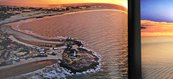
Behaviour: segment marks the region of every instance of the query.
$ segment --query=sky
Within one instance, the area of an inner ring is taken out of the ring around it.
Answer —
[[[141,30],[142,32],[142,37],[173,37],[173,23],[163,22],[159,22],[147,20],[141,20],[141,24],[143,27],[147,27],[146,28]]]
[[[39,4],[62,4],[77,3],[90,3],[88,2],[95,3],[108,3],[117,4],[127,7],[127,0],[0,0],[0,2],[8,2],[17,3],[15,2],[25,4],[27,4],[25,5],[30,4],[36,5]]]
[[[141,18],[146,20],[150,20],[160,22],[173,22],[173,0],[141,0]]]

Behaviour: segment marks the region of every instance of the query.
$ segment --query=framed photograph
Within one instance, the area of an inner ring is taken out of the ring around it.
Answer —
[[[172,11],[173,5],[173,1],[169,0],[141,0],[141,29],[142,47],[142,75],[143,79],[172,79],[173,77],[172,72],[172,66],[173,58],[172,60],[173,54],[173,50],[171,47],[173,46],[172,41],[173,43],[173,16]]]
[[[136,26],[139,24],[138,18],[134,18],[139,16],[138,12],[134,11],[140,8],[136,8],[137,0],[132,1],[124,0],[0,0],[0,79],[67,79],[140,79],[140,46],[140,27]]]

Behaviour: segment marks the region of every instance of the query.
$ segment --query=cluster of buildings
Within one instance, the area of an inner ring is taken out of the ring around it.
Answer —
[[[8,38],[8,37],[9,36],[4,33],[0,31],[0,66],[3,66],[15,63],[15,62],[19,62],[22,59],[26,59],[26,60],[31,58],[42,57],[47,57],[49,55],[56,56],[58,52],[59,53],[62,53],[62,49],[56,48],[52,48],[54,47],[50,48],[35,47],[31,47],[20,44],[13,41]]]
[[[6,6],[0,5],[0,13],[1,17],[0,15],[0,21],[10,17],[14,15],[20,14],[24,12],[30,12],[33,10],[28,8],[22,7],[10,6]]]
[[[16,52],[15,54],[18,58],[19,56],[19,59],[26,59],[40,57],[47,57],[49,55],[56,56],[58,52],[59,53],[62,53],[62,50],[60,49],[47,48],[33,47],[35,48],[31,48],[27,50],[23,51],[21,51],[21,50]]]
[[[66,52],[64,53],[67,53],[69,58],[72,59],[76,59],[77,57],[77,55],[78,51],[79,53],[78,48],[83,47],[83,45],[81,41],[75,40],[71,38],[67,38],[66,41],[66,47],[64,51]]]
[[[39,8],[29,7],[25,7],[11,6],[0,5],[0,13],[1,17],[0,15],[0,21],[7,19],[5,18],[10,18],[10,17],[18,14],[27,13],[31,12],[42,11],[42,13],[46,13],[59,12],[65,12],[77,10],[83,10],[93,8],[98,8],[102,6],[97,6],[91,5],[93,6],[86,5],[72,6],[74,5],[70,6],[63,6],[59,7],[45,8]]]

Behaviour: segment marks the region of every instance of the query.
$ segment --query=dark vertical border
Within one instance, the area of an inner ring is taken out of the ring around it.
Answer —
[[[142,79],[141,70],[141,40],[140,33],[141,35],[140,30],[140,0],[128,0],[128,46],[129,44],[128,49],[129,47],[128,52],[129,50],[128,59],[129,57],[128,62],[129,63],[128,66],[129,66],[128,77],[130,79]]]

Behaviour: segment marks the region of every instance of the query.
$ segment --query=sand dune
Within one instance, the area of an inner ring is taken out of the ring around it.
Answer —
[[[173,47],[172,41],[173,43],[173,38],[171,37],[151,37],[149,38],[143,38],[142,43],[142,63],[143,79],[173,79],[173,54],[172,51],[173,53],[172,45]]]

